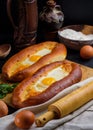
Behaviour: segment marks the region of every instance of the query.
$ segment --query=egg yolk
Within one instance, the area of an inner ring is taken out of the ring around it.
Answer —
[[[38,61],[38,60],[42,57],[38,55],[34,55],[30,57],[30,60],[34,62]]]
[[[46,85],[50,85],[56,81],[53,77],[47,77],[49,78],[44,78],[42,81],[43,84]]]

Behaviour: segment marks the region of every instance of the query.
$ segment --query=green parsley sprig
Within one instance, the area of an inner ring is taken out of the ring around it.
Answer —
[[[4,98],[8,93],[11,93],[18,84],[18,83],[11,84],[5,83],[4,84],[0,84],[0,99]]]

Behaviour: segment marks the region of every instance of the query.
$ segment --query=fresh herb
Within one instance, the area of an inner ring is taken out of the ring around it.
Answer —
[[[4,84],[0,84],[0,99],[4,98],[8,93],[11,93],[18,84],[18,83],[11,84],[5,83]]]

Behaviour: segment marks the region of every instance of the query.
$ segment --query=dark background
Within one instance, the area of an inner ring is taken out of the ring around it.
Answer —
[[[56,0],[56,3],[60,5],[62,10],[64,14],[64,21],[63,26],[74,24],[84,24],[93,25],[93,0]],[[0,0],[0,44],[6,43],[10,43],[13,44],[13,33],[14,31],[9,19],[7,15],[6,6],[7,0]],[[78,51],[76,51],[68,49],[68,53],[67,57],[68,59],[90,67],[93,67],[93,59],[88,60],[86,61],[81,59]],[[14,20],[17,25],[18,13],[18,9],[17,0],[12,0],[11,12]],[[47,0],[37,0],[38,8],[38,15],[39,15],[45,5]],[[41,32],[42,26],[40,26],[40,22],[38,22],[38,27],[37,32],[38,36],[37,40],[38,39],[37,43],[39,40],[41,43],[43,37]],[[12,55],[14,50],[12,50],[9,56],[4,59],[0,59],[0,67],[2,67],[2,66],[8,58]]]
[[[56,0],[56,3],[60,5],[61,5],[61,7],[65,17],[63,26],[73,24],[88,24],[93,25],[93,0]],[[7,0],[0,0],[0,44],[3,43],[12,42],[13,38],[13,31],[14,31],[7,15],[6,6],[6,4]],[[12,4],[12,15],[15,22],[16,24],[17,16],[17,3],[16,1],[18,0],[11,0],[13,1]],[[37,0],[38,6],[38,13],[40,13],[40,12],[43,8],[44,5],[45,7],[46,0]],[[38,27],[39,29],[39,24]]]

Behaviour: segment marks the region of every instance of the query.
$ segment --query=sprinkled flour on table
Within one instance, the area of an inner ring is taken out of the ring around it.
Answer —
[[[93,40],[93,34],[90,34],[86,35],[79,31],[80,32],[70,29],[65,29],[62,31],[60,31],[60,35],[65,38],[73,40],[78,40],[82,41],[89,40]]]

